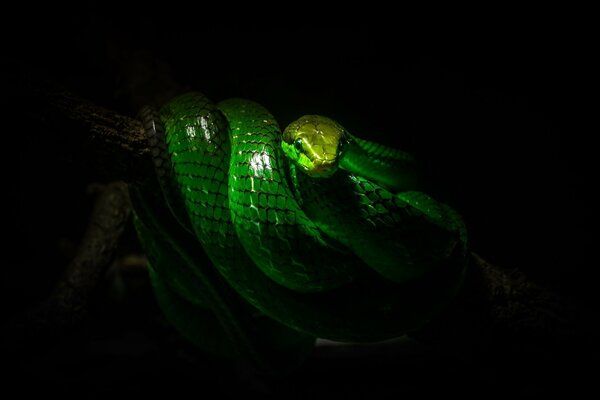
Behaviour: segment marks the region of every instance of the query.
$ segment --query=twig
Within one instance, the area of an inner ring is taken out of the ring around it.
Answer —
[[[417,339],[461,353],[480,350],[487,352],[492,349],[498,354],[508,355],[523,352],[543,354],[557,354],[567,351],[576,343],[582,347],[588,345],[592,334],[583,317],[584,312],[575,306],[573,302],[561,297],[556,293],[531,281],[520,271],[507,271],[489,263],[476,254],[471,253],[471,264],[463,288],[454,303],[438,318],[423,330],[414,335]]]
[[[67,159],[77,153],[79,158],[96,168],[107,181],[120,180],[129,183],[139,183],[148,177],[148,172],[153,170],[150,151],[147,147],[143,133],[143,126],[138,119],[125,116],[96,105],[74,94],[45,78],[41,77],[39,73],[16,63],[10,63],[8,73],[15,88],[14,93],[8,93],[12,104],[21,112],[26,109],[27,118],[37,122],[51,131],[62,146],[56,146],[56,150],[62,153],[56,155]]]
[[[41,304],[16,321],[14,321],[2,330],[7,337],[1,342],[11,351],[19,351],[23,345],[31,350],[42,343],[47,343],[78,326],[86,317],[89,299],[114,257],[118,242],[130,215],[130,207],[126,184],[120,182],[91,187],[97,197],[85,232],[75,256],[68,266],[49,297]]]

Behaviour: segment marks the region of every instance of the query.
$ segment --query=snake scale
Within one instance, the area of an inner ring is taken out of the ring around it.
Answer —
[[[466,268],[467,234],[461,218],[453,209],[416,190],[414,161],[410,154],[353,136],[337,122],[323,116],[305,116],[289,124],[282,133],[274,116],[258,103],[242,99],[229,99],[215,105],[199,92],[191,92],[172,99],[157,112],[147,108],[141,113],[156,167],[155,180],[131,189],[137,232],[149,260],[151,278],[158,302],[170,322],[185,336],[199,346],[216,353],[243,357],[266,369],[277,369],[296,364],[308,354],[316,337],[349,342],[367,342],[388,339],[418,329],[437,314],[458,290]],[[201,261],[204,252],[211,263]]]

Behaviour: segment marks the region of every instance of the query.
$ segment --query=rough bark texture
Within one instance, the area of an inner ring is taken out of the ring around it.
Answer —
[[[4,350],[12,352],[33,351],[56,340],[62,335],[78,327],[86,319],[90,299],[114,258],[122,234],[130,215],[130,206],[126,183],[118,182],[105,185],[97,185],[90,187],[91,194],[96,196],[94,206],[88,222],[88,226],[82,238],[74,257],[67,267],[48,298],[43,302],[16,320],[10,322],[2,329],[3,335],[2,346]]]
[[[416,335],[417,338],[451,348],[462,349],[494,348],[499,353],[506,351],[511,353],[524,351],[541,354],[558,354],[564,351],[576,341],[587,341],[591,336],[590,325],[584,322],[582,311],[571,301],[561,297],[556,293],[531,281],[521,272],[516,270],[508,271],[489,263],[476,254],[471,253],[471,263],[463,288],[456,300],[441,317],[434,321],[424,330]]]
[[[17,82],[18,93],[12,95],[13,106],[19,107],[23,110],[29,110],[29,118],[54,131],[62,132],[64,136],[55,139],[64,144],[62,157],[72,157],[73,153],[81,153],[80,157],[108,181],[121,180],[129,183],[142,181],[147,175],[147,169],[152,170],[150,152],[145,143],[142,124],[138,119],[122,115],[94,104],[74,94],[45,78],[40,77],[40,73],[16,64],[9,64],[8,74]]]

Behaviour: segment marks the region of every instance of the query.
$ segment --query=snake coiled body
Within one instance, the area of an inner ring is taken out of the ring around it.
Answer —
[[[265,346],[278,349],[308,348],[315,336],[344,341],[374,341],[395,337],[422,326],[444,306],[460,285],[466,263],[466,233],[460,216],[449,207],[414,189],[412,158],[406,153],[357,138],[345,139],[339,168],[318,179],[302,172],[302,163],[295,164],[285,156],[327,147],[330,142],[309,142],[302,131],[308,123],[321,133],[330,129],[327,121],[308,119],[290,125],[283,136],[275,118],[263,107],[249,100],[231,99],[215,105],[200,93],[189,93],[172,100],[160,110],[160,117],[145,116],[155,125],[164,125],[164,147],[154,146],[160,196],[155,186],[137,189],[133,193],[136,223],[141,241],[149,256],[153,282],[165,313],[183,334],[198,343],[206,339],[206,319],[217,320],[231,341],[237,341],[242,353],[258,352],[252,331],[271,332],[282,344]],[[195,254],[205,251],[213,265],[198,265]],[[295,151],[285,140],[292,133],[300,132]],[[324,155],[316,157],[324,164],[331,161]]]

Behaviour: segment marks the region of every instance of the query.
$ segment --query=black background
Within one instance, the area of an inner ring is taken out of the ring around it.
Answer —
[[[217,101],[232,96],[254,99],[269,108],[283,126],[300,115],[314,113],[329,115],[343,123],[352,133],[406,149],[418,158],[424,190],[455,207],[466,219],[475,253],[504,268],[523,270],[531,279],[586,307],[595,301],[595,272],[589,262],[593,208],[589,189],[597,182],[590,170],[596,154],[587,137],[595,131],[581,124],[592,108],[588,104],[590,60],[585,31],[564,23],[541,25],[526,23],[518,28],[508,24],[434,30],[426,27],[406,29],[396,20],[331,25],[326,18],[311,17],[307,23],[290,23],[271,28],[264,24],[217,24],[207,17],[175,9],[170,12],[130,11],[93,3],[56,17],[36,16],[4,36],[10,59],[40,70],[73,92],[102,106],[133,116],[136,112],[128,106],[120,73],[138,51],[150,51],[168,65],[176,81]],[[13,250],[17,268],[3,272],[5,313],[14,314],[44,297],[66,261],[57,243],[80,239],[91,203],[85,192],[86,184],[103,179],[101,174],[78,165],[71,159],[57,159],[53,133],[21,120],[9,134],[18,143],[29,143],[18,151],[18,182],[10,182],[16,228],[14,237],[21,248]],[[71,341],[77,345],[60,344],[25,364],[32,383],[71,394],[152,393],[150,378],[161,387],[194,387],[196,381],[212,389],[225,390],[236,372],[214,360],[189,362],[162,353],[142,330],[155,309],[142,299],[120,307],[99,307],[93,323]],[[438,354],[369,366],[369,361],[310,363],[290,385],[298,385],[303,378],[314,383],[299,393],[355,394],[436,391],[432,381],[451,391],[545,392],[555,389],[557,373],[544,380],[545,369],[532,376],[517,365],[521,360],[461,360]],[[563,387],[582,384],[570,374]]]

